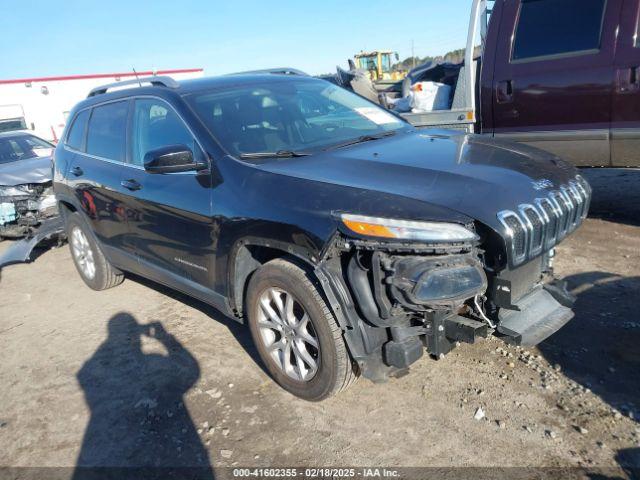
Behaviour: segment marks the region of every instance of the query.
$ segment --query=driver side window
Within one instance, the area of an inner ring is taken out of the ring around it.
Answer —
[[[134,109],[132,131],[132,147],[131,164],[139,166],[143,166],[144,157],[149,151],[172,145],[185,145],[193,152],[194,158],[198,156],[199,148],[193,137],[176,112],[163,101],[156,99],[136,99]]]

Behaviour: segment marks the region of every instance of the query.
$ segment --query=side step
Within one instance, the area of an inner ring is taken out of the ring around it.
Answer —
[[[505,341],[522,346],[535,346],[558,330],[573,318],[574,314],[571,309],[560,304],[547,290],[541,288],[532,292],[517,302],[518,311],[501,309],[498,316],[499,320],[498,332],[506,336]]]

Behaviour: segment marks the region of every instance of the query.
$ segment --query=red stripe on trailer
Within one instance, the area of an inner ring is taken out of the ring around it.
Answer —
[[[121,72],[119,73],[91,74],[87,75],[75,75],[63,76],[41,77],[3,80],[0,80],[0,84],[33,83],[52,81],[81,80],[90,79],[122,77],[135,77],[136,73],[130,72]],[[164,75],[188,73],[194,73],[203,72],[203,68],[195,68],[193,69],[180,69],[136,72],[138,76]]]

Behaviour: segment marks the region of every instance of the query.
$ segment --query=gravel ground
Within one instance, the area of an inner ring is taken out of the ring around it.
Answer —
[[[581,467],[615,469],[628,463],[640,467],[640,227],[640,170],[585,170],[595,189],[592,217],[558,249],[556,268],[578,297],[575,320],[537,348],[522,350],[493,339],[460,347],[439,362],[424,356],[406,376],[378,385],[361,379],[348,392],[316,405],[293,398],[273,383],[260,367],[247,330],[207,306],[137,278],[128,278],[119,288],[97,293],[85,287],[75,270],[67,247],[46,251],[31,264],[5,267],[0,283],[0,466],[22,467],[31,466],[73,467],[77,465],[130,466],[369,466],[494,467]],[[615,478],[629,478],[631,471],[611,470]],[[0,252],[10,244],[2,241]]]

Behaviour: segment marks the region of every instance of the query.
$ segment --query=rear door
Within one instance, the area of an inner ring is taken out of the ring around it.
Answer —
[[[625,0],[622,12],[615,61],[615,82],[612,106],[612,126],[611,130],[612,150],[612,162],[614,166],[640,166],[640,41],[639,32],[640,10],[638,0]]]
[[[495,63],[494,87],[494,135],[524,142],[548,150],[578,165],[610,165],[609,128],[610,130],[614,45],[621,4],[621,0],[514,0],[505,2]]]
[[[213,276],[213,246],[217,235],[214,229],[211,214],[211,180],[210,171],[160,174],[149,173],[144,170],[143,159],[147,152],[165,146],[182,144],[190,148],[196,157],[204,157],[203,151],[193,135],[176,111],[166,101],[153,97],[135,98],[130,123],[130,161],[126,167],[123,182],[127,189],[127,216],[135,253],[138,257],[142,273],[164,283],[172,283],[185,281],[205,286],[211,284]]]
[[[81,207],[95,234],[107,251],[108,256],[118,264],[119,260],[113,256],[118,254],[126,244],[128,230],[123,208],[124,192],[121,182],[126,153],[126,130],[129,100],[120,100],[99,105],[79,112],[70,131],[70,140],[74,133],[76,123],[88,121],[85,138],[81,140],[75,138],[72,145],[68,144],[64,147],[74,153],[69,162],[67,176],[77,202]]]

